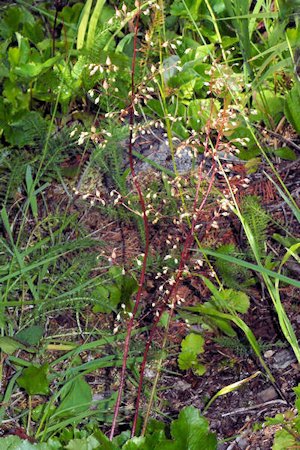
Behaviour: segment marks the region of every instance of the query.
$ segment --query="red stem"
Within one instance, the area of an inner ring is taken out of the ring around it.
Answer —
[[[133,56],[131,70],[131,101],[129,109],[129,120],[130,128],[128,149],[129,151],[129,160],[132,179],[139,197],[139,202],[141,207],[145,233],[145,247],[143,261],[138,290],[132,315],[128,323],[124,347],[124,353],[120,378],[120,382],[117,399],[115,404],[114,413],[110,435],[110,440],[113,439],[120,407],[125,380],[127,361],[131,336],[135,318],[140,303],[146,272],[147,261],[149,250],[149,226],[146,211],[146,207],[142,191],[134,170],[133,151],[133,140],[134,112],[135,88],[135,72],[137,49],[137,38],[139,25],[140,9],[140,3],[139,5],[135,23]]]

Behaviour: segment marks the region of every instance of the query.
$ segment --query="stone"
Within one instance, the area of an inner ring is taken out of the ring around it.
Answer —
[[[275,369],[285,369],[296,361],[294,354],[291,350],[287,349],[282,349],[274,355],[274,361],[272,365]]]
[[[272,357],[275,353],[275,351],[273,350],[268,350],[264,353],[264,357],[267,359]]]
[[[269,387],[258,393],[258,396],[261,402],[262,401],[264,403],[275,399],[278,398],[278,394],[274,387],[272,386]]]

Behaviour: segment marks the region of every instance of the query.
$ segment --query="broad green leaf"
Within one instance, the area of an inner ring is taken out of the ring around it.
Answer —
[[[253,107],[258,111],[258,115],[256,117],[256,121],[265,119],[266,115],[270,116],[274,123],[277,124],[283,115],[284,105],[284,101],[283,97],[279,95],[272,90],[264,89],[266,90],[261,90],[256,94],[254,98],[254,102]]]
[[[67,444],[66,449],[71,450],[90,450],[99,449],[99,443],[97,439],[93,436],[88,436],[87,438],[77,439],[73,439]]]
[[[62,400],[60,404],[56,410],[55,414],[60,416],[67,417],[83,412],[89,409],[92,401],[92,394],[91,389],[88,383],[81,377],[75,379],[64,388],[62,394]]]
[[[153,432],[152,433],[148,433],[143,437],[135,437],[126,442],[123,446],[121,450],[180,450],[180,448],[176,442],[171,441],[167,439],[163,430]]]
[[[32,365],[24,369],[22,374],[17,380],[18,385],[27,391],[28,395],[47,395],[49,392],[49,381],[47,376],[49,371],[49,365],[47,364],[41,365],[43,366]]]
[[[51,438],[47,443],[38,443],[32,444],[27,440],[23,440],[16,436],[8,436],[4,438],[0,438],[0,450],[58,450],[63,449],[62,445],[58,442],[54,442]]]
[[[33,325],[33,326],[26,328],[23,330],[17,333],[15,336],[17,340],[24,344],[30,345],[37,345],[43,336],[44,330],[45,329],[41,326],[37,325]]]
[[[133,437],[133,438],[126,442],[124,446],[123,445],[122,450],[140,450],[144,449],[146,450],[150,450],[148,445],[146,443],[146,437]]]
[[[200,335],[194,333],[190,333],[181,343],[181,351],[178,357],[178,365],[181,370],[186,370],[191,369],[198,375],[203,375],[206,370],[204,365],[198,363],[198,355],[204,352],[204,338]]]
[[[274,154],[282,159],[286,160],[293,161],[297,160],[297,155],[295,152],[295,151],[288,147],[283,147],[274,151]]]
[[[182,0],[174,0],[174,2],[172,3],[170,11],[172,15],[177,16],[181,18],[190,18],[190,15],[191,16],[196,20],[198,16],[199,9],[202,2],[202,0],[185,0],[185,3],[182,2]]]
[[[231,289],[225,289],[219,292],[220,296],[222,299],[222,304],[220,305],[223,310],[230,312],[234,311],[245,314],[248,310],[250,305],[250,301],[248,295],[242,292]]]
[[[113,442],[109,440],[109,439],[101,430],[97,429],[94,433],[94,434],[98,441],[101,445],[101,450],[119,450],[121,446],[117,445],[116,444],[117,440],[119,439],[124,432],[117,436],[113,439]],[[128,440],[130,436],[130,432],[129,432],[126,440]]]
[[[183,450],[215,450],[217,447],[217,442],[216,435],[210,432],[207,419],[201,416],[199,412],[196,408],[190,406],[183,409],[180,413],[178,419],[172,422],[171,427],[171,434],[176,443],[179,444],[179,448]]]
[[[181,370],[187,370],[191,368],[192,368],[192,366],[196,364],[197,360],[197,355],[194,354],[196,353],[185,351],[187,352],[183,352],[181,351],[178,357],[178,365]]]
[[[182,352],[183,351],[185,352],[189,351],[195,353],[195,354],[199,354],[204,352],[204,339],[201,335],[193,333],[190,333],[181,343]]]
[[[93,312],[98,313],[96,312],[108,313],[116,309],[121,300],[121,293],[120,289],[116,286],[112,285],[106,286],[99,286],[93,291],[92,296],[99,301],[93,308]]]
[[[295,449],[299,448],[299,441],[296,440],[294,436],[293,436],[287,431],[283,429],[276,432],[273,447],[272,445],[272,450],[286,450]]]

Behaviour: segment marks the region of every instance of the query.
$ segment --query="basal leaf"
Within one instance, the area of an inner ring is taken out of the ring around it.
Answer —
[[[203,353],[204,349],[204,339],[201,335],[193,333],[191,333],[181,342],[182,351],[186,352],[189,351],[194,353],[197,354]]]
[[[54,441],[50,440],[46,443],[42,443],[34,444],[31,443],[27,440],[23,440],[16,436],[8,436],[4,438],[0,438],[0,450],[59,450],[63,448],[59,443]]]
[[[198,355],[204,352],[204,338],[201,336],[194,333],[191,333],[182,341],[181,346],[181,351],[178,357],[178,365],[181,370],[186,370],[191,369],[198,375],[203,375],[206,370],[204,365],[198,363]]]
[[[44,330],[45,329],[41,326],[37,325],[33,325],[33,326],[26,328],[23,330],[17,333],[15,336],[17,340],[24,344],[31,345],[37,345],[43,336]]]
[[[223,300],[222,309],[229,311],[235,311],[241,313],[246,313],[248,310],[250,305],[250,301],[248,295],[243,292],[234,290],[232,289],[226,289],[218,293],[222,296]]]
[[[293,436],[287,431],[283,429],[284,430],[279,430],[275,435],[274,443],[272,447],[272,450],[288,450],[290,449],[299,447],[299,441],[296,440],[294,436]]]
[[[75,414],[81,413],[89,409],[92,401],[92,394],[91,389],[88,383],[82,378],[77,378],[67,385],[62,394],[62,400],[56,411],[55,415],[59,415],[65,417],[71,416]]]
[[[65,449],[72,450],[90,450],[99,449],[99,443],[97,439],[93,436],[88,436],[87,438],[77,439],[72,439],[68,444]]]
[[[183,352],[180,352],[179,356],[178,357],[178,365],[181,370],[187,370],[191,368],[197,361],[197,356],[195,353],[187,351]]]
[[[216,435],[210,432],[208,422],[205,418],[201,416],[199,412],[196,408],[190,406],[183,409],[180,413],[178,419],[171,424],[171,434],[175,442],[179,444],[181,449],[190,450],[215,450],[217,447],[217,442]]]
[[[179,16],[181,18],[188,18],[193,17],[193,19],[197,19],[200,6],[202,2],[202,0],[186,0],[185,3],[180,0],[174,0],[174,1],[171,6],[171,11],[170,9],[171,14],[175,16]]]
[[[49,392],[49,381],[47,377],[49,369],[49,365],[47,364],[41,365],[43,366],[32,365],[24,369],[22,375],[17,379],[17,383],[18,383],[20,387],[24,388],[29,395],[47,395]]]

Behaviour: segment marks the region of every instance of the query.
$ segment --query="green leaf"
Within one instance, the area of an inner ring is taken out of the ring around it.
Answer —
[[[47,395],[49,392],[49,381],[47,377],[49,370],[49,366],[47,363],[41,366],[32,365],[24,369],[21,376],[17,380],[18,385],[27,391],[28,395]]]
[[[131,309],[130,301],[132,296],[134,292],[136,292],[138,286],[136,280],[128,274],[123,275],[123,268],[118,266],[114,266],[109,270],[108,275],[112,281],[102,286],[98,286],[93,292],[93,296],[99,300],[99,304],[95,305],[92,312],[110,312],[117,309],[116,308],[120,302],[126,305],[127,309]]]
[[[97,439],[93,436],[88,436],[87,438],[77,439],[72,439],[68,444],[65,449],[72,450],[90,450],[99,449],[99,443]]]
[[[300,124],[299,120],[300,114],[300,88],[299,84],[296,84],[287,95],[286,97],[284,111],[286,117],[290,123],[294,128],[297,132],[299,135],[300,133]]]
[[[274,154],[282,159],[286,160],[293,161],[297,160],[297,156],[295,152],[295,151],[290,148],[286,147],[282,147],[274,151]]]
[[[218,299],[215,299],[215,302],[220,309],[231,312],[233,311],[241,313],[246,313],[250,306],[250,301],[248,295],[242,292],[231,289],[224,289],[218,293]]]
[[[217,447],[217,442],[216,435],[210,432],[208,422],[205,418],[201,416],[199,412],[196,408],[190,406],[183,409],[180,413],[178,419],[172,422],[171,427],[171,434],[176,443],[179,444],[179,448],[183,450],[215,450]]]
[[[178,357],[178,365],[181,370],[187,370],[191,368],[198,375],[203,375],[206,370],[204,365],[198,363],[198,355],[204,352],[204,338],[201,336],[194,333],[191,333],[182,341],[181,346],[181,351]]]
[[[194,333],[190,333],[182,342],[181,345],[182,351],[187,352],[187,351],[192,352],[196,354],[199,354],[204,352],[204,338],[200,335]]]
[[[58,442],[55,442],[51,439],[46,443],[31,444],[29,441],[20,439],[18,436],[8,436],[4,438],[0,438],[0,450],[59,450],[63,448]]]
[[[63,388],[61,398],[62,396],[62,400],[55,413],[55,416],[58,415],[66,417],[72,416],[76,414],[81,413],[89,409],[92,401],[92,394],[91,389],[89,385],[82,377],[78,377],[70,383],[69,383]]]
[[[181,18],[189,18],[189,20],[191,15],[195,21],[198,17],[199,9],[202,2],[202,0],[185,0],[185,3],[180,0],[174,0],[174,1],[171,6],[170,10],[171,14],[175,16],[179,16]]]
[[[11,355],[17,350],[21,349],[25,349],[25,347],[19,342],[12,338],[4,336],[5,337],[0,337],[0,349],[5,353],[9,355]]]
[[[43,326],[35,325],[30,327],[29,327],[19,332],[15,335],[16,339],[23,344],[26,344],[32,346],[37,345],[43,336],[44,330]]]
[[[180,352],[179,356],[178,357],[178,365],[181,370],[187,370],[193,367],[197,362],[197,355],[194,353],[186,351],[187,352]]]
[[[272,450],[288,450],[294,448],[296,449],[298,447],[299,449],[299,441],[298,441],[287,431],[283,429],[276,432],[273,447],[272,445]]]

